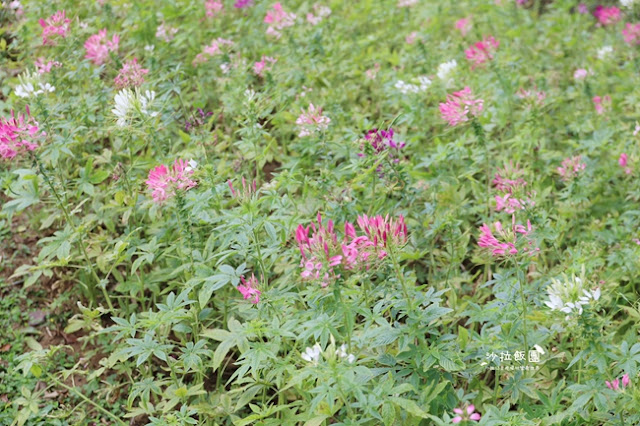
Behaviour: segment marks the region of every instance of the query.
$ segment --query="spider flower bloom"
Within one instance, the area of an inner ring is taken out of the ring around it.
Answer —
[[[527,220],[527,229],[522,225],[515,225],[515,216],[512,216],[512,228],[508,230],[504,228],[499,220],[493,224],[493,230],[488,224],[483,224],[480,228],[481,234],[478,240],[478,245],[483,248],[488,249],[492,256],[497,257],[503,257],[517,254],[521,251],[529,256],[533,256],[540,249],[534,247],[532,242],[527,237],[532,233],[533,229],[530,222]],[[516,247],[524,242],[524,248],[519,249]]]
[[[45,59],[42,57],[40,57],[36,59],[35,64],[34,64],[38,73],[42,74],[49,73],[53,68],[54,67],[61,67],[62,65],[60,62],[56,61],[49,61],[45,63]]]
[[[620,20],[621,16],[620,9],[614,6],[608,7],[600,5],[595,8],[593,15],[598,21],[602,25],[609,25],[614,24]]]
[[[499,43],[493,36],[489,36],[483,40],[472,45],[472,46],[465,50],[465,54],[467,59],[473,63],[472,68],[474,68],[485,63],[493,58],[493,54],[498,47]]]
[[[175,36],[178,32],[178,28],[168,26],[163,21],[157,28],[155,36],[159,39],[163,40],[166,42],[172,41]]]
[[[207,0],[205,3],[206,16],[209,17],[213,17],[217,15],[223,10],[224,6],[222,2],[217,0]]]
[[[583,267],[581,276],[577,276],[574,274],[570,277],[563,274],[562,280],[552,279],[552,284],[547,287],[548,301],[543,302],[552,310],[560,311],[568,315],[564,319],[569,320],[572,315],[580,315],[584,312],[582,307],[600,299],[601,293],[600,288],[591,289],[587,284],[584,267]]]
[[[598,96],[594,96],[592,100],[594,104],[597,114],[601,115],[606,111],[604,110],[609,109],[609,108],[611,104],[611,99],[609,95],[607,95],[603,97]]]
[[[320,23],[323,19],[327,17],[331,14],[331,9],[328,7],[317,3],[313,5],[313,9],[315,13],[308,13],[306,17],[307,21],[312,25],[316,25]]]
[[[330,219],[325,227],[322,222],[322,218],[318,212],[317,219],[317,226],[313,223],[307,227],[300,224],[296,230],[296,238],[302,257],[300,265],[303,269],[301,275],[302,279],[316,280],[320,282],[322,287],[328,286],[331,279],[336,277],[334,270],[335,267],[341,264],[343,258],[340,252],[340,245],[338,241],[333,222]]]
[[[254,0],[237,0],[234,4],[234,8],[240,9],[248,7],[252,5],[253,1]]]
[[[234,42],[227,39],[220,38],[212,40],[210,44],[203,47],[203,51],[197,55],[192,63],[194,66],[198,64],[206,62],[210,58],[214,56],[220,55],[224,53],[222,49],[224,47],[234,46]]]
[[[606,386],[610,389],[615,391],[622,390],[628,386],[630,382],[630,379],[628,374],[624,374],[621,379],[616,378],[616,379],[610,382],[611,381],[605,381]],[[622,387],[620,387],[620,382],[622,385]]]
[[[57,11],[57,12],[45,20],[40,18],[39,23],[42,28],[43,45],[56,45],[55,40],[57,37],[66,38],[70,30],[70,19],[65,16],[65,10]]]
[[[170,169],[164,165],[160,165],[150,170],[146,183],[148,187],[152,192],[153,199],[156,203],[160,203],[172,197],[176,194],[176,190],[182,190],[186,191],[196,186],[197,182],[189,178],[193,174],[196,163],[193,160],[188,162],[181,159],[176,159]]]
[[[107,37],[107,30],[104,29],[93,35],[83,44],[86,51],[85,58],[91,60],[96,65],[101,65],[105,63],[109,57],[109,52],[118,52],[119,42],[119,36],[115,33],[110,40]]]
[[[331,120],[326,116],[322,116],[322,108],[316,108],[313,104],[309,104],[308,110],[306,112],[303,108],[301,114],[296,121],[297,126],[298,124],[299,137],[305,137],[326,130]]]
[[[254,63],[253,69],[256,75],[262,77],[264,71],[270,71],[272,67],[277,61],[277,59],[267,56],[263,55],[260,61]]]
[[[242,294],[245,300],[250,300],[254,304],[258,304],[260,300],[261,291],[257,288],[259,284],[257,279],[253,273],[252,274],[250,280],[245,280],[244,276],[241,276],[241,282],[243,283],[237,286],[238,291]]]
[[[636,45],[640,44],[640,23],[633,24],[627,23],[622,31],[624,40],[627,43],[631,45]]]
[[[268,35],[272,35],[279,39],[281,36],[281,30],[287,27],[294,26],[296,15],[292,13],[285,12],[280,2],[273,4],[272,10],[267,13],[264,19],[265,23],[269,24],[266,33]]]
[[[529,198],[523,199],[516,198],[511,196],[511,194],[506,194],[502,196],[495,195],[496,205],[496,211],[501,212],[503,209],[506,213],[513,214],[517,210],[525,210],[528,206],[532,207],[536,204]]]
[[[244,177],[242,177],[242,188],[236,190],[233,185],[232,180],[229,179],[227,182],[233,197],[240,200],[244,200],[251,199],[257,192],[257,185],[254,179],[252,183],[248,183]]]
[[[144,94],[137,89],[133,90],[126,88],[119,91],[114,97],[115,105],[112,111],[117,118],[117,126],[124,127],[131,123],[135,117],[156,117],[160,112],[148,110],[153,105],[155,98],[155,92],[147,90]]]
[[[26,106],[26,114],[15,114],[12,110],[10,120],[0,116],[0,159],[12,159],[19,155],[23,155],[30,151],[34,151],[38,146],[39,140],[46,136],[46,133],[40,131],[39,125],[30,114],[29,108]]]
[[[463,421],[478,421],[481,419],[481,415],[475,411],[475,405],[470,405],[464,409],[460,408],[456,408],[452,411],[458,415],[452,419],[452,423],[456,424]]]
[[[455,126],[461,123],[469,120],[468,115],[477,116],[483,111],[483,100],[474,98],[470,88],[466,86],[464,89],[447,96],[447,101],[444,103],[440,103],[439,108],[443,119],[448,122],[450,126]]]
[[[185,131],[188,132],[194,129],[202,126],[206,124],[208,117],[212,116],[213,112],[210,111],[206,112],[201,108],[197,108],[197,114],[193,113],[190,118],[187,118],[185,125]]]
[[[631,174],[632,173],[632,169],[628,166],[628,155],[625,153],[621,153],[618,161],[619,165],[623,168],[625,173],[627,174]]]
[[[357,222],[360,228],[373,243],[376,247],[385,248],[400,247],[406,244],[408,237],[407,227],[404,221],[404,217],[400,214],[397,219],[391,218],[387,215],[384,217],[380,215],[369,217],[365,214],[357,217]],[[386,252],[382,251],[379,256],[383,257],[386,256]]]
[[[563,181],[569,181],[575,178],[586,168],[586,164],[581,162],[581,156],[580,155],[572,157],[569,157],[563,160],[561,166],[557,167],[558,172],[562,178]]]
[[[527,183],[522,176],[526,173],[516,164],[515,167],[511,161],[510,163],[505,165],[502,169],[498,168],[497,172],[494,176],[493,184],[497,190],[502,192],[513,193],[514,190],[526,186]]]
[[[463,37],[470,31],[472,26],[470,17],[466,17],[468,18],[463,18],[456,21],[455,26],[456,29],[460,31]]]
[[[365,140],[368,141],[374,155],[379,155],[383,153],[388,153],[388,158],[395,163],[399,163],[400,150],[406,146],[405,142],[394,140],[394,130],[390,127],[387,131],[376,129],[369,130],[365,136]],[[363,151],[357,155],[363,157],[366,155]],[[365,152],[366,148],[364,145],[360,147]]]
[[[132,60],[125,62],[122,68],[114,80],[116,87],[119,89],[130,87],[140,87],[144,82],[144,77],[149,71],[148,69],[144,69],[138,63],[136,58],[132,59]]]
[[[574,73],[574,75],[573,76],[576,81],[583,80],[589,75],[592,74],[591,72],[585,69],[577,69]]]

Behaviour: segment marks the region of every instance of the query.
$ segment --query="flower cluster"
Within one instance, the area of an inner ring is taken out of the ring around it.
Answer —
[[[196,186],[198,183],[190,178],[197,166],[196,162],[192,160],[188,162],[181,159],[176,159],[170,168],[164,165],[157,166],[149,171],[148,178],[146,182],[147,186],[152,192],[152,198],[156,203],[160,203],[172,197],[176,194],[176,190],[181,190],[186,191]]]
[[[453,83],[453,79],[451,77],[457,67],[457,61],[454,59],[440,64],[437,69],[437,77],[442,81],[445,86],[449,86]]]
[[[417,93],[424,92],[431,86],[432,82],[427,76],[420,76],[416,79],[418,84],[407,83],[402,80],[398,80],[395,84],[395,88],[399,90],[402,94]]]
[[[631,45],[636,45],[640,44],[640,23],[633,24],[627,23],[622,31],[623,37],[625,42]]]
[[[270,71],[272,67],[277,61],[277,59],[267,56],[263,55],[260,61],[254,63],[253,69],[255,74],[262,78],[264,71]]]
[[[116,87],[119,89],[130,87],[140,87],[144,82],[144,77],[150,70],[145,69],[138,63],[136,58],[135,58],[124,63],[122,68],[114,80]]]
[[[241,9],[251,6],[253,2],[253,0],[237,0],[234,4],[234,8]]]
[[[253,273],[249,280],[245,280],[244,276],[240,277],[242,283],[237,286],[238,291],[240,292],[245,300],[250,300],[254,304],[259,304],[261,292],[258,288],[259,283],[257,279]]]
[[[485,63],[486,62],[493,59],[493,53],[497,50],[499,43],[494,37],[490,36],[481,41],[477,42],[467,49],[465,51],[466,58],[472,63],[472,68],[474,68]]]
[[[135,91],[126,88],[119,91],[115,96],[115,106],[112,111],[117,118],[117,125],[121,127],[128,125],[135,116],[138,115],[153,117],[157,116],[159,112],[148,110],[155,100],[155,92],[147,90],[143,95],[136,87]]]
[[[223,10],[224,6],[222,2],[218,0],[206,0],[205,5],[205,12],[207,17],[213,17],[217,15]]]
[[[447,102],[438,104],[443,119],[448,122],[450,126],[455,126],[461,123],[469,120],[468,115],[477,116],[482,112],[484,101],[481,99],[476,99],[469,87],[465,87],[463,90],[456,92],[447,96]]]
[[[581,161],[581,156],[580,155],[576,156],[567,158],[562,161],[561,166],[557,167],[557,171],[560,175],[563,181],[570,181],[574,179],[586,168],[586,164]]]
[[[394,163],[398,163],[400,159],[400,150],[406,146],[405,142],[401,141],[394,141],[394,130],[390,128],[387,130],[383,130],[375,129],[369,130],[365,136],[365,138],[374,155],[379,155],[383,153],[386,153],[389,159]],[[358,154],[358,156],[363,157],[366,155],[367,147],[361,144],[361,150],[365,151]],[[380,165],[378,171],[380,171],[381,167]]]
[[[379,215],[371,218],[366,215],[358,216],[357,223],[363,235],[358,234],[353,224],[346,222],[345,227],[344,238],[339,242],[334,226],[333,221],[329,220],[326,226],[322,223],[321,214],[317,215],[317,224],[313,223],[306,227],[299,225],[296,231],[296,239],[302,256],[301,265],[303,271],[301,275],[303,279],[319,281],[323,288],[328,286],[330,281],[341,276],[335,269],[341,267],[345,270],[356,270],[369,269],[388,255],[388,250],[405,245],[407,240],[407,230],[403,216],[393,219],[388,216],[384,217]]]
[[[518,210],[523,210],[528,207],[532,207],[536,204],[531,198],[532,194],[525,193],[524,189],[527,183],[522,176],[525,172],[511,162],[502,169],[498,169],[493,181],[494,187],[503,194],[495,196],[496,204],[496,210],[500,211],[504,210],[507,213],[512,214]]]
[[[20,83],[15,88],[14,92],[18,97],[27,98],[40,95],[46,93],[51,93],[55,91],[55,87],[48,83],[42,81],[42,74],[37,72],[32,73],[27,70],[18,77]]]
[[[312,104],[310,104],[306,112],[303,108],[301,115],[297,118],[296,123],[298,125],[299,137],[305,137],[326,130],[331,121],[328,117],[323,115],[321,106],[317,108]]]
[[[229,179],[227,182],[233,197],[240,200],[247,200],[252,198],[257,192],[257,185],[254,179],[250,184],[243,176],[241,180],[242,182],[242,188],[236,189],[234,188],[232,180]]]
[[[609,25],[614,24],[621,19],[621,14],[620,9],[614,6],[609,7],[600,5],[594,9],[593,15],[598,21],[602,25]]]
[[[500,257],[513,256],[519,253],[523,253],[529,256],[535,255],[540,249],[533,246],[533,242],[530,238],[533,229],[530,222],[527,220],[527,227],[515,223],[515,216],[512,216],[512,227],[506,230],[499,221],[493,223],[493,228],[484,223],[480,228],[481,234],[478,240],[478,245],[483,248],[487,249],[493,257]]]
[[[624,374],[621,378],[621,379],[616,378],[615,380],[611,381],[605,381],[606,387],[614,391],[623,390],[630,384],[630,378],[628,374]],[[619,385],[621,384],[622,386]]]
[[[301,357],[304,361],[316,364],[320,361],[323,353],[321,346],[317,343],[312,347],[307,347],[301,355]],[[355,355],[348,353],[348,348],[346,344],[343,344],[335,350],[335,354],[338,358],[346,360],[350,364],[354,363],[356,359]]]
[[[552,284],[547,288],[547,292],[549,300],[544,303],[553,310],[557,310],[567,314],[567,321],[572,314],[580,316],[583,312],[583,306],[587,305],[593,301],[599,300],[601,293],[600,288],[590,289],[586,286],[586,280],[584,277],[584,267],[583,269],[582,276],[578,277],[574,275],[570,278],[564,275],[562,280],[552,279]]]
[[[584,80],[588,75],[592,75],[594,73],[586,69],[578,69],[574,72],[573,76],[576,81]]]
[[[597,114],[602,115],[605,111],[606,110],[610,108],[611,104],[611,99],[609,95],[605,95],[604,97],[598,96],[594,96],[592,99]]]
[[[272,10],[267,13],[264,19],[265,23],[269,24],[266,33],[279,39],[282,35],[281,31],[286,28],[294,25],[296,17],[294,13],[285,12],[280,2],[273,4]]]
[[[475,411],[475,405],[470,405],[465,408],[467,409],[460,408],[456,408],[453,410],[456,415],[452,420],[452,423],[456,424],[465,421],[478,421],[481,419],[481,415]]]
[[[42,74],[49,73],[53,68],[54,67],[61,67],[61,63],[57,61],[51,61],[45,62],[45,59],[42,57],[40,57],[36,59],[35,64],[34,64],[38,73]]]
[[[172,41],[175,36],[179,30],[177,28],[171,27],[167,25],[163,22],[157,27],[155,37],[162,40],[168,42]]]
[[[197,55],[193,62],[193,66],[206,62],[210,58],[214,56],[222,54],[223,52],[222,48],[226,46],[227,47],[234,45],[233,41],[227,39],[220,38],[212,40],[210,44],[203,47],[203,51]]]
[[[38,146],[39,140],[46,136],[46,132],[40,131],[39,125],[31,115],[28,106],[25,114],[15,114],[12,110],[10,120],[0,116],[0,158],[7,159],[12,159],[19,155],[23,155],[29,151],[34,151]]]
[[[44,45],[56,45],[56,37],[66,38],[70,30],[70,19],[66,17],[64,10],[58,11],[45,20],[40,18],[39,23],[42,28],[42,37]]]
[[[117,52],[119,47],[119,36],[115,33],[110,40],[107,38],[107,30],[104,29],[93,35],[83,44],[86,51],[85,58],[90,60],[96,65],[101,65],[105,63],[109,57],[110,52]]]
[[[331,9],[328,7],[317,3],[313,5],[313,9],[314,13],[308,13],[306,16],[307,21],[312,25],[316,25],[320,23],[323,19],[327,17],[331,14]]]
[[[471,30],[472,26],[470,17],[466,17],[468,18],[462,18],[456,21],[455,24],[455,28],[461,33],[463,37]]]

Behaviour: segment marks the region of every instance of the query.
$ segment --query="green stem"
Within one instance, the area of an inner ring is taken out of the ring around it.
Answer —
[[[520,275],[521,271],[520,271],[518,263],[514,260],[514,264],[517,270],[517,274],[522,305],[523,329],[523,336],[525,348],[525,353],[528,354],[529,348],[527,341],[527,324],[526,320],[527,312],[527,305],[525,296],[524,291],[524,279],[520,280]]]
[[[396,257],[395,248],[392,247],[389,251],[392,262],[397,276],[401,283],[403,292],[408,306],[408,312],[413,311],[413,307],[412,300],[409,295],[409,293],[406,281]]]

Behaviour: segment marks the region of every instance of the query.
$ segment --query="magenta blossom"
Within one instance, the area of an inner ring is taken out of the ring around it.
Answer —
[[[176,194],[176,190],[181,190],[186,191],[196,186],[197,182],[189,178],[194,173],[194,169],[197,164],[192,160],[188,162],[181,159],[176,159],[171,169],[164,165],[160,165],[150,170],[146,183],[149,189],[152,190],[152,197],[156,203],[161,203]]]
[[[529,237],[533,230],[531,223],[527,220],[527,227],[515,223],[515,214],[512,217],[512,225],[511,229],[505,229],[499,221],[493,223],[493,230],[488,224],[483,224],[480,228],[481,234],[478,240],[478,245],[483,248],[487,249],[493,257],[503,257],[516,255],[521,252],[527,255],[532,256],[538,252],[539,248],[533,246],[533,242]]]
[[[70,19],[66,17],[64,10],[57,12],[45,20],[40,18],[39,23],[42,28],[43,45],[55,45],[55,40],[57,37],[66,38],[70,30]]]
[[[376,129],[369,130],[365,136],[365,140],[368,141],[375,155],[379,155],[383,153],[387,153],[389,159],[394,163],[398,163],[400,159],[400,150],[406,146],[405,142],[394,140],[394,130],[390,127],[387,131]],[[362,152],[357,155],[364,158],[365,154],[366,153]],[[365,151],[365,146],[361,146],[361,150]]]
[[[569,181],[575,178],[586,168],[586,164],[581,162],[581,156],[580,155],[571,157],[564,159],[561,165],[556,169],[564,181]]]
[[[493,59],[493,54],[497,49],[500,43],[492,36],[490,36],[481,41],[477,42],[467,49],[465,51],[466,58],[472,63],[472,69],[483,64],[488,61]]]
[[[514,167],[513,162],[509,162],[503,169],[499,168],[494,176],[493,184],[498,191],[512,193],[517,189],[527,185],[527,183],[522,176],[526,173],[516,164]]]
[[[57,61],[51,61],[45,62],[45,60],[43,57],[39,57],[35,62],[35,66],[38,72],[38,73],[42,74],[49,73],[52,69],[54,67],[61,67],[61,63]]]
[[[605,95],[604,97],[596,96],[594,96],[592,100],[597,113],[597,114],[602,115],[605,111],[605,110],[610,108],[611,104],[611,99],[609,95]]]
[[[254,0],[237,0],[234,4],[234,8],[236,8],[240,9],[248,7],[252,5],[253,1]]]
[[[640,23],[633,24],[627,23],[622,31],[624,40],[627,43],[631,45],[636,45],[640,44]]]
[[[618,161],[619,165],[623,168],[625,173],[628,174],[632,174],[632,170],[630,166],[629,168],[628,161],[628,155],[625,153],[621,153]]]
[[[137,63],[137,59],[135,58],[125,63],[114,80],[116,87],[119,89],[130,87],[140,87],[144,82],[144,76],[150,71],[147,69],[143,69],[141,65]]]
[[[28,106],[26,108],[26,114],[15,114],[12,110],[10,120],[0,116],[0,159],[12,159],[17,156],[26,154],[27,152],[34,151],[38,146],[39,141],[46,136],[45,132],[40,131],[39,125],[31,115]]]
[[[496,211],[504,211],[511,214],[518,210],[522,210],[528,207],[533,207],[536,203],[529,197],[533,197],[531,193],[525,193],[524,189],[527,184],[523,177],[524,171],[517,165],[514,167],[512,161],[502,169],[499,169],[494,178],[493,183],[494,187],[503,194],[495,196],[496,204]]]
[[[627,387],[630,383],[630,379],[628,374],[624,374],[621,379],[621,380],[617,378],[614,380],[610,382],[611,381],[605,381],[606,386],[610,389],[615,391],[622,390]],[[622,387],[620,387],[620,382],[622,385]]]
[[[440,103],[439,108],[443,119],[448,122],[450,126],[455,126],[461,123],[469,120],[468,115],[477,116],[482,112],[484,100],[480,99],[475,99],[469,87],[465,87],[464,89],[447,96],[447,102],[443,103]]]
[[[254,68],[254,73],[260,77],[262,77],[265,71],[270,71],[272,67],[277,61],[277,59],[267,56],[263,55],[260,61],[254,63],[253,70]]]
[[[457,20],[455,24],[455,28],[460,31],[463,37],[469,32],[472,26],[470,17],[468,17]]]
[[[217,0],[206,0],[205,5],[206,16],[209,17],[213,17],[217,15],[223,10],[224,6],[222,2]]]
[[[301,114],[296,121],[299,132],[299,137],[305,137],[326,130],[331,120],[322,114],[322,108],[316,108],[313,104],[309,104],[308,110],[306,112],[303,108]]]
[[[600,5],[595,8],[593,15],[598,21],[602,25],[609,25],[614,24],[621,19],[621,14],[620,9],[614,6],[607,7]]]
[[[107,30],[104,29],[93,35],[85,42],[84,47],[86,51],[85,58],[91,60],[96,65],[101,65],[105,63],[109,57],[110,52],[117,52],[119,47],[119,37],[117,34],[113,35],[111,41],[107,37]]]
[[[300,266],[304,269],[301,275],[303,279],[316,280],[320,282],[322,287],[328,286],[331,280],[337,278],[333,268],[342,262],[341,248],[334,227],[333,221],[329,220],[327,225],[323,225],[320,213],[317,214],[317,224],[313,223],[306,227],[300,224],[296,230],[296,240],[302,257]]]
[[[267,13],[264,19],[265,23],[269,24],[269,25],[265,34],[274,36],[279,39],[282,35],[281,32],[284,28],[293,26],[295,22],[296,16],[294,13],[285,12],[280,2],[279,2],[272,5],[272,10]]]
[[[370,218],[366,215],[362,215],[357,218],[358,224],[361,229],[374,244],[375,246],[385,248],[400,247],[406,244],[408,236],[407,229],[403,216],[401,215],[396,219],[389,217],[389,215],[384,216],[378,215]],[[349,229],[348,236],[356,236]]]
[[[461,422],[469,420],[474,421],[478,421],[481,419],[481,415],[475,412],[475,405],[470,405],[464,409],[460,408],[456,408],[452,411],[458,415],[452,419],[452,423],[456,424]]]
[[[258,288],[259,283],[253,272],[249,280],[245,280],[244,276],[240,277],[242,284],[238,285],[237,288],[243,296],[245,300],[250,300],[254,304],[259,304],[261,292]]]

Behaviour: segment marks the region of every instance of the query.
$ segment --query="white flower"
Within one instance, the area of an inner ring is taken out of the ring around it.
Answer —
[[[144,48],[145,51],[149,52],[153,52],[155,48],[155,46],[153,45],[146,45]]]
[[[185,171],[190,172],[194,171],[196,169],[198,164],[195,160],[192,159],[188,161],[188,165],[185,169]]]
[[[351,363],[355,362],[356,358],[353,354],[348,354],[347,351],[347,346],[348,345],[344,344],[337,349],[336,350],[336,355],[337,355],[341,358],[346,358],[347,362]]]
[[[143,95],[136,88],[135,92],[130,89],[121,89],[115,96],[115,107],[112,111],[117,118],[117,125],[121,127],[125,127],[136,114],[138,112],[143,115],[154,117],[158,115],[158,112],[148,110],[150,106],[153,102],[155,98],[155,92],[147,90]]]
[[[320,355],[321,357],[322,350],[319,344],[317,343],[312,347],[308,347],[306,348],[304,353],[301,354],[301,358],[306,361],[308,362],[312,362],[317,363],[320,359]]]
[[[632,8],[634,5],[635,4],[635,0],[620,0],[620,4],[624,7],[628,8]]]
[[[223,74],[228,74],[231,68],[231,64],[229,63],[224,63],[220,65],[220,69],[221,68]]]
[[[31,96],[35,94],[35,90],[33,84],[29,83],[23,83],[25,84],[20,84],[15,87],[14,91],[17,96],[22,98],[26,98]]]
[[[449,77],[457,67],[457,62],[455,59],[450,61],[442,63],[438,66],[437,73],[437,77],[445,83],[445,84],[449,84],[453,80]]]
[[[418,81],[420,84],[420,90],[425,92],[432,83],[432,81],[426,76],[420,76],[419,78],[418,76]]]
[[[598,59],[603,60],[607,58],[613,51],[613,47],[608,45],[609,46],[604,46],[601,48],[597,50],[597,55]]]
[[[42,74],[35,72],[31,72],[27,70],[18,77],[20,83],[13,89],[17,97],[26,98],[46,93],[50,93],[55,91],[55,87],[48,83],[42,83]]]
[[[571,314],[581,315],[583,312],[583,306],[589,305],[592,301],[596,301],[600,298],[601,292],[600,287],[593,290],[588,289],[585,283],[584,274],[584,269],[583,267],[582,277],[577,277],[573,274],[571,278],[565,276],[563,281],[552,279],[552,285],[547,288],[547,291],[549,300],[544,302],[549,308],[568,314],[566,319],[570,318]]]

